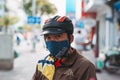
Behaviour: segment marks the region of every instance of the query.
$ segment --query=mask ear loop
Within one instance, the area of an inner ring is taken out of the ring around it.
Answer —
[[[70,34],[68,32],[67,35],[69,43],[70,45]]]
[[[44,36],[44,43],[46,43],[45,36],[44,34],[43,38]],[[47,45],[43,45],[45,46],[45,50],[48,51],[48,50],[46,46]]]

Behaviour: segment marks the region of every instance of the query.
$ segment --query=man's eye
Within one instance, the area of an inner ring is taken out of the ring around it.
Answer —
[[[45,37],[48,39],[50,39],[50,36]]]
[[[61,35],[58,35],[58,37],[61,37]]]
[[[50,39],[50,36],[46,35],[45,36],[46,39]]]
[[[56,35],[56,37],[61,37],[61,35]]]

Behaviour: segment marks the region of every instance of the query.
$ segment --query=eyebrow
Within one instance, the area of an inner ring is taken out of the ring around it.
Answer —
[[[45,36],[52,35],[63,35],[65,33],[61,33],[57,34],[45,34]]]

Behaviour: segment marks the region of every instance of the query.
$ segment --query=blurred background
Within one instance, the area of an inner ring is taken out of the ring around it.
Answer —
[[[81,41],[76,38],[74,40],[71,46],[79,50],[78,46],[82,46],[82,55],[89,59],[95,66],[98,80],[120,80],[120,0],[0,0],[0,80],[31,80],[32,76],[34,73],[37,61],[44,58],[48,53],[48,52],[45,47],[44,40],[43,36],[40,35],[42,26],[45,20],[46,19],[52,17],[56,15],[64,16],[64,15],[69,17],[72,21],[74,26],[74,36],[78,36],[79,38],[78,31],[81,31]],[[83,43],[83,45],[79,45],[74,41],[79,41]]]

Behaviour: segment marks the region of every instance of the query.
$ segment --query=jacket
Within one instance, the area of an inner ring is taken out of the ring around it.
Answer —
[[[78,53],[75,49],[73,49],[73,53],[69,54],[66,58],[63,64],[65,65],[63,66],[62,66],[55,68],[55,72],[53,78],[53,80],[97,80],[96,76],[95,67],[91,62],[81,55],[79,54]],[[33,76],[32,80],[49,80],[41,73],[43,72],[38,71],[36,66],[36,70]]]

